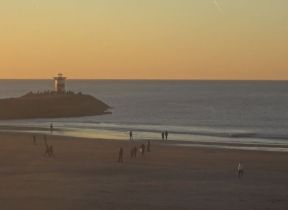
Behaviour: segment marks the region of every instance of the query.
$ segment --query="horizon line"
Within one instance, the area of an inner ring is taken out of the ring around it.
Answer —
[[[67,80],[88,80],[86,81],[93,80],[114,81],[288,81],[288,79],[138,79],[116,79],[98,78],[93,79],[83,78],[71,78],[67,77]],[[47,78],[0,78],[0,80],[52,80],[53,78],[52,76],[51,79]]]

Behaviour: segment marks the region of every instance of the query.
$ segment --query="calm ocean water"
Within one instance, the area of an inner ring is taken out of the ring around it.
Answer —
[[[30,126],[32,131],[35,126],[46,127],[53,121],[54,126],[63,129],[57,134],[91,137],[97,137],[123,139],[127,139],[127,131],[133,130],[137,139],[160,139],[160,131],[167,129],[170,133],[169,138],[177,140],[234,143],[288,145],[288,82],[282,81],[157,81],[137,81],[129,80],[125,81],[113,80],[67,80],[67,89],[78,92],[90,94],[102,100],[112,106],[112,114],[110,115],[76,118],[48,119],[5,121],[0,121],[0,125],[7,125]],[[0,98],[20,96],[29,91],[46,90],[52,88],[52,81],[48,80],[0,80]]]

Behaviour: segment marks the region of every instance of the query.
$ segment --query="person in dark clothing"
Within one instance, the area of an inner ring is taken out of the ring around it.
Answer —
[[[136,146],[131,148],[130,153],[130,159],[133,159],[135,157],[136,159],[136,157],[137,148]],[[135,151],[135,147],[136,149]]]
[[[34,134],[33,137],[33,144],[36,145],[37,144],[36,140],[36,136]]]
[[[52,135],[53,131],[53,124],[51,122],[50,127],[50,132]]]
[[[123,163],[123,151],[124,153],[122,146],[119,151],[119,155],[118,160],[119,163]]]
[[[168,131],[166,129],[165,134],[166,142],[168,139]]]
[[[130,140],[133,140],[133,132],[131,131],[129,131],[129,134]]]
[[[50,157],[55,157],[54,154],[54,150],[52,145],[47,145],[49,144],[46,145],[45,154],[43,155]]]
[[[130,158],[131,160],[134,156],[134,148],[135,147],[131,148],[130,153]]]
[[[150,152],[150,146],[151,148],[150,140],[148,140],[147,145],[147,152]]]
[[[44,156],[46,156],[50,157],[50,149],[49,145],[46,144],[46,148],[45,151]]]
[[[138,151],[137,146],[135,146],[134,149],[134,151],[133,155],[134,153],[134,158],[137,158],[137,149]]]
[[[164,141],[165,135],[164,131],[161,132],[162,138],[163,142]]]
[[[54,154],[54,150],[52,145],[50,145],[49,150],[49,156],[51,157],[55,157]]]

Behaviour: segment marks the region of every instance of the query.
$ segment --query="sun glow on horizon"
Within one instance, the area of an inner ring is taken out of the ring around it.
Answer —
[[[0,39],[0,79],[11,78],[49,78],[59,72],[63,72],[71,78],[88,79],[240,79],[264,79],[269,80],[288,79],[288,63],[286,58],[288,53],[288,1],[252,0],[235,1],[225,0],[149,0],[142,2],[137,2],[130,0],[116,1],[92,0],[30,0],[26,1],[13,0],[0,3],[0,24],[2,29]]]

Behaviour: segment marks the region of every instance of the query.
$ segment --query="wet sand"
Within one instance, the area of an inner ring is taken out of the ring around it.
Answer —
[[[172,146],[158,142],[152,142],[151,153],[146,153],[145,157],[130,160],[129,153],[132,144],[127,141],[103,140],[48,136],[48,143],[54,146],[55,158],[44,156],[45,148],[43,135],[37,135],[37,145],[33,145],[32,134],[0,133],[0,210],[58,210],[131,209],[143,210],[150,209],[217,209],[221,210],[246,209],[288,209],[288,153],[246,151]],[[235,169],[239,161],[243,163],[245,168],[245,173],[242,180],[237,179]],[[124,164],[117,163],[119,147],[124,147]]]

